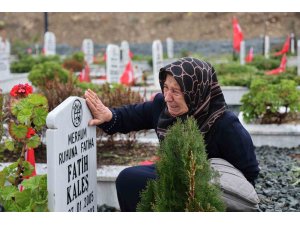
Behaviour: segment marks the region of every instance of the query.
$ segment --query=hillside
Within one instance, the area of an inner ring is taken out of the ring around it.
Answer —
[[[83,38],[92,38],[95,43],[119,43],[123,40],[128,40],[129,42],[140,43],[151,42],[155,39],[165,40],[167,37],[171,37],[176,41],[218,40],[230,40],[232,36],[232,27],[231,23],[233,15],[237,17],[246,39],[262,36],[265,32],[271,37],[283,37],[291,32],[295,32],[297,36],[300,36],[300,31],[295,29],[300,27],[300,13],[197,13],[193,13],[48,13],[49,26],[49,30],[55,33],[58,44],[67,44],[73,46],[80,46]],[[41,44],[44,30],[44,13],[8,13],[0,12],[0,19],[6,23],[7,35],[12,42],[19,40],[29,43],[37,42]]]

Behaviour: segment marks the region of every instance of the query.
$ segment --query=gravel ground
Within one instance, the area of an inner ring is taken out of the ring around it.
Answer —
[[[256,152],[257,158],[259,162],[261,170],[258,178],[256,184],[256,190],[260,198],[259,211],[264,212],[287,212],[285,211],[294,212],[300,212],[300,183],[295,184],[296,180],[300,178],[293,170],[295,168],[300,166],[300,147],[288,149],[271,147],[267,146],[256,148]]]

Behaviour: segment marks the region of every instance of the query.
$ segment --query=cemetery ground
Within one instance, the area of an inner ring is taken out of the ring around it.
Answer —
[[[256,183],[256,190],[260,199],[259,210],[261,212],[300,212],[300,192],[299,173],[297,178],[293,172],[292,172],[295,168],[300,166],[300,146],[292,148],[279,148],[268,146],[264,146],[260,147],[256,147],[256,153],[261,169],[259,176]],[[97,144],[97,166],[98,168],[104,165],[121,165],[132,166],[137,165],[141,162],[154,160],[156,155],[157,145],[153,144],[136,142],[130,146],[124,146],[124,143],[117,142],[113,145],[108,144],[104,145],[99,142]],[[46,163],[46,146],[42,145],[37,149],[35,150],[36,162],[39,163]],[[18,156],[7,150],[4,153],[4,162],[14,162]],[[102,211],[106,212],[113,211],[118,211],[114,208],[106,205],[98,206],[98,211]]]

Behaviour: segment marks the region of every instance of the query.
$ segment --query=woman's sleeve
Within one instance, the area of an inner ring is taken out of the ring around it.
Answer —
[[[256,157],[252,140],[250,135],[246,129],[242,125],[238,119],[236,118],[225,126],[223,128],[220,132],[221,132],[221,137],[219,141],[220,148],[221,152],[223,158],[229,162],[243,173],[247,180],[254,184],[254,180],[257,178],[259,171],[258,163]]]
[[[105,132],[109,134],[113,134],[118,132],[123,133],[127,133],[133,131],[137,131],[147,129],[152,129],[156,127],[154,127],[153,118],[156,113],[159,109],[158,105],[160,104],[162,98],[156,98],[152,101],[142,103],[129,105],[124,106],[110,109],[112,112],[113,116],[111,121],[100,125],[98,127],[102,128]]]

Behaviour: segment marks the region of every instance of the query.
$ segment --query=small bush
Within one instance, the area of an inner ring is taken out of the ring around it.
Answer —
[[[62,68],[62,67],[59,63],[55,62],[45,62],[34,66],[28,77],[28,78],[32,84],[40,89],[43,89],[46,85],[48,81],[52,81],[57,77],[59,82],[64,83],[68,82],[69,71],[66,70]]]
[[[280,124],[284,122],[292,115],[299,112],[300,108],[300,92],[297,88],[295,81],[282,79],[279,83],[275,84],[270,83],[267,79],[257,79],[252,82],[250,88],[249,92],[243,96],[241,100],[242,104],[241,108],[245,121],[248,122],[255,120],[258,122],[263,124],[274,123]],[[284,107],[285,110],[282,112],[280,107]]]
[[[248,64],[252,66],[253,66],[260,70],[271,70],[276,68],[279,67],[280,63],[280,58],[272,58],[266,59],[264,56],[260,55],[256,55],[251,63]]]
[[[157,164],[157,169],[158,179],[148,181],[147,188],[141,193],[141,200],[137,207],[137,211],[179,212],[212,211],[225,211],[225,205],[221,197],[221,191],[219,187],[210,182],[216,175],[212,170],[208,161],[203,138],[198,128],[196,120],[192,118],[188,118],[185,122],[177,121],[170,129],[167,134],[158,151],[158,155],[160,159]]]
[[[64,68],[73,72],[77,72],[81,71],[84,67],[84,53],[82,52],[75,52],[70,58],[66,58],[63,62],[63,66]]]

